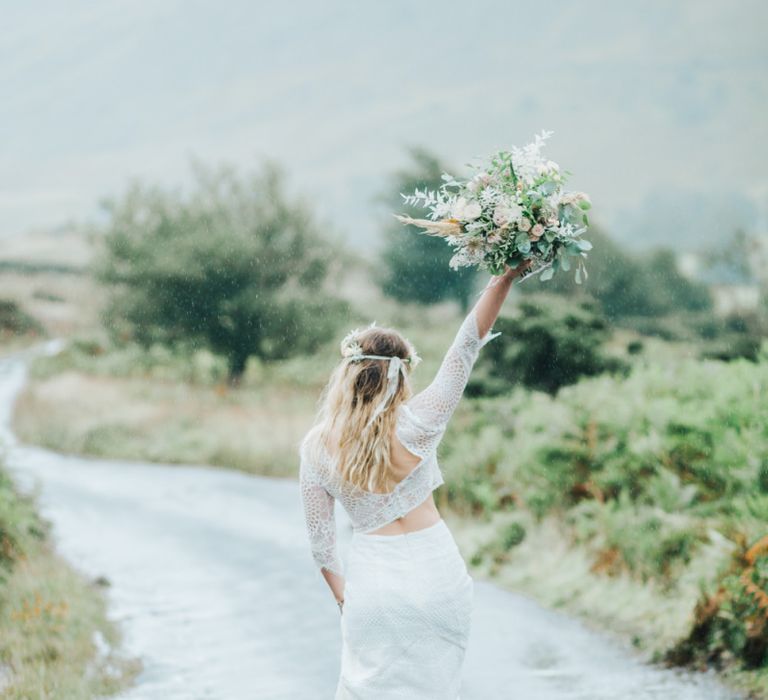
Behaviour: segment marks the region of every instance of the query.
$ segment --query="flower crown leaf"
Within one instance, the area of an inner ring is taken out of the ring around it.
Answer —
[[[363,331],[359,328],[355,328],[349,332],[340,343],[340,348],[342,357],[354,360],[361,359],[364,354],[363,349],[358,339],[358,335]],[[416,367],[420,363],[422,359],[418,354],[412,344],[408,339],[404,339],[410,350],[409,356],[403,360],[412,368]],[[373,321],[364,331],[376,327],[376,321]]]

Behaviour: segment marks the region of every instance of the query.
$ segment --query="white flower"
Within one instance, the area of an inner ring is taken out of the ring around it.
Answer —
[[[450,202],[438,202],[435,206],[433,211],[435,219],[439,219],[443,218],[447,216],[451,213],[451,206]]]
[[[464,219],[464,213],[467,202],[466,198],[462,197],[458,197],[453,204],[451,210],[451,217],[455,219],[460,221]]]
[[[343,357],[348,358],[363,354],[363,349],[357,340],[350,336],[356,335],[359,331],[355,330],[350,333],[341,343],[341,353]]]
[[[500,205],[495,208],[493,218],[494,224],[500,227],[517,220],[522,216],[522,210],[520,206],[516,204],[510,204],[508,205]]]
[[[531,224],[530,220],[526,217],[522,217],[518,223],[518,229],[521,231],[526,232],[531,229]]]
[[[590,201],[588,195],[582,192],[569,192],[563,194],[560,198],[560,204],[565,205],[571,204],[576,205],[581,201]]]
[[[482,214],[482,209],[480,205],[476,202],[471,202],[465,206],[463,212],[465,221],[472,221],[478,218]]]
[[[457,251],[451,258],[449,262],[449,267],[453,270],[458,270],[462,266],[463,262],[463,258],[462,251]]]
[[[486,206],[490,206],[494,204],[498,199],[500,194],[498,190],[494,188],[489,186],[487,187],[480,193],[479,198],[481,203]]]
[[[508,207],[500,206],[494,210],[493,218],[493,222],[495,225],[500,227],[506,225],[509,221],[507,213],[508,209],[506,208]]]
[[[473,176],[466,186],[466,189],[470,192],[474,193],[490,184],[491,178],[487,172],[480,172]]]

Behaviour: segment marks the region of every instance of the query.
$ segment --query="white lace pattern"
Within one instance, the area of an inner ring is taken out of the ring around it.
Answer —
[[[333,457],[325,451],[318,457],[310,458],[306,436],[300,448],[300,489],[312,554],[318,567],[343,575],[343,569],[336,548],[335,501],[339,501],[348,513],[355,531],[364,533],[373,531],[403,516],[424,501],[434,489],[444,483],[436,452],[448,423],[460,400],[481,347],[499,334],[490,332],[480,339],[474,307],[462,323],[433,380],[428,387],[400,406],[396,426],[396,435],[406,449],[421,459],[415,468],[388,493],[374,493],[343,482],[335,472]]]

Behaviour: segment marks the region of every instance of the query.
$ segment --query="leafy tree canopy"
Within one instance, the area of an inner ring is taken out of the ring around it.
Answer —
[[[108,221],[101,238],[102,250],[95,267],[98,278],[109,287],[110,301],[105,321],[113,334],[149,345],[153,343],[206,347],[228,359],[231,382],[237,383],[251,355],[270,360],[310,352],[334,330],[336,321],[347,306],[327,292],[326,280],[332,268],[333,248],[323,237],[308,208],[302,202],[289,200],[284,192],[281,172],[270,164],[257,174],[241,175],[229,168],[210,170],[197,165],[193,188],[188,195],[155,187],[134,186],[121,198],[105,203]]]
[[[405,226],[393,219],[385,228],[385,243],[382,254],[383,272],[379,281],[383,292],[398,301],[432,304],[451,299],[458,301],[464,311],[468,309],[477,272],[473,269],[450,270],[449,265],[453,250],[442,239],[423,234],[414,226]],[[388,192],[380,198],[390,212],[407,214],[416,217],[423,216],[424,212],[405,205],[400,194],[412,192],[416,188],[436,189],[442,184],[441,175],[446,169],[435,156],[419,148],[411,150],[412,166],[395,174]]]

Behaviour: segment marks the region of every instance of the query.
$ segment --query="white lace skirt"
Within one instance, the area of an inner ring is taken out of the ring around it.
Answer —
[[[470,628],[474,586],[454,539],[443,519],[424,529],[400,535],[383,535],[353,534],[347,555],[344,611],[341,616],[342,646],[341,672],[335,700],[458,700],[461,681],[461,671]]]

